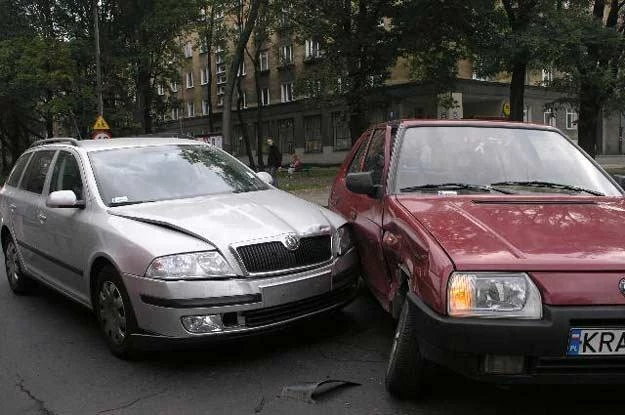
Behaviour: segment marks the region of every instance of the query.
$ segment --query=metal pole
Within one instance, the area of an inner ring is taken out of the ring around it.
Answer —
[[[94,20],[95,41],[96,65],[97,88],[98,98],[98,113],[100,116],[104,116],[103,107],[102,84],[101,73],[100,55],[99,28],[99,11],[98,0],[93,0]]]

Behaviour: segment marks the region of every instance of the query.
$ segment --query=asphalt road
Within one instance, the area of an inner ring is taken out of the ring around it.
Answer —
[[[87,310],[43,287],[32,296],[18,297],[11,293],[3,270],[0,275],[0,414],[288,414],[545,414],[557,411],[563,413],[622,413],[622,387],[552,387],[501,389],[491,385],[477,383],[444,373],[434,379],[431,398],[423,402],[402,402],[389,397],[383,386],[385,366],[394,324],[366,291],[341,313],[305,323],[279,333],[201,348],[147,354],[136,362],[121,361],[109,353],[99,335],[95,321]],[[319,382],[328,379],[348,380],[362,384],[319,395],[315,403],[280,397],[283,387],[306,382]]]

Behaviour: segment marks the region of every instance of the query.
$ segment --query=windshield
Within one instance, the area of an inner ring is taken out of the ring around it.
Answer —
[[[172,145],[125,148],[92,152],[89,156],[103,202],[108,206],[116,206],[155,201],[188,198],[211,194],[231,192],[245,192],[268,189],[267,185],[263,182],[249,169],[228,154],[211,146],[200,145]]]
[[[401,141],[395,176],[394,189],[395,193],[421,191],[431,191],[439,185],[445,189],[470,191],[480,186],[485,190],[500,193],[581,193],[616,196],[622,193],[573,145],[562,135],[551,131],[514,128],[454,126],[408,127]]]

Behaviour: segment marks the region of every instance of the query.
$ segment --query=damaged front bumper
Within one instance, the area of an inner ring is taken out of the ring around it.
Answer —
[[[359,273],[357,252],[353,249],[344,255],[321,267],[297,273],[263,278],[235,278],[226,280],[186,281],[165,281],[125,274],[123,277],[141,333],[133,334],[133,339],[141,346],[148,346],[155,343],[170,342],[174,343],[195,342],[218,338],[236,337],[278,328],[296,321],[341,308],[353,300],[357,294]],[[193,332],[188,323],[190,317],[206,318],[216,322],[214,332]]]

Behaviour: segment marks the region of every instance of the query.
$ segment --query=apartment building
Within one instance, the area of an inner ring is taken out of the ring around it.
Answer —
[[[330,105],[306,98],[297,93],[296,79],[324,57],[318,42],[310,39],[298,43],[287,24],[276,32],[261,50],[259,82],[261,89],[257,95],[252,61],[247,53],[237,75],[241,77],[242,97],[241,117],[251,139],[252,151],[256,153],[256,132],[259,127],[264,138],[272,137],[284,154],[299,153],[306,163],[332,164],[341,162],[351,147],[351,137],[362,132],[349,132],[347,108],[339,103]],[[485,79],[477,76],[470,61],[459,61],[458,66],[458,78],[453,91],[444,97],[437,95],[430,83],[412,81],[407,61],[400,59],[392,70],[384,88],[385,101],[368,110],[368,116],[371,123],[401,118],[457,119],[468,118],[506,118],[509,110],[509,78],[504,74],[494,78]],[[199,136],[220,131],[228,62],[225,47],[215,47],[210,51],[202,47],[196,36],[190,36],[183,45],[184,59],[180,80],[172,85],[169,93],[175,93],[181,104],[156,125],[159,130],[180,132]],[[532,71],[527,75],[524,117],[525,121],[552,125],[562,130],[573,140],[577,140],[577,113],[573,107],[556,103],[564,96],[547,87],[555,75],[551,70]],[[605,154],[621,154],[625,150],[619,138],[624,122],[620,117],[605,118],[602,128],[603,142],[598,152]],[[243,156],[245,152],[239,115],[235,109],[232,114],[234,128],[231,142],[223,143],[224,148],[236,155]],[[209,52],[211,53],[212,81],[209,89],[207,65]],[[263,119],[260,126],[256,119],[258,105],[263,105]],[[209,105],[213,111],[213,123],[215,131],[210,131],[208,119]],[[441,98],[452,98],[452,108],[440,106]],[[166,88],[159,88],[159,94],[168,93]],[[237,92],[232,107],[236,108]]]

